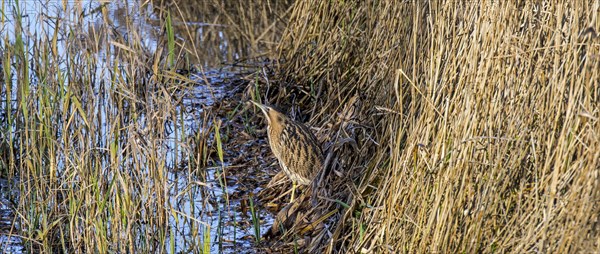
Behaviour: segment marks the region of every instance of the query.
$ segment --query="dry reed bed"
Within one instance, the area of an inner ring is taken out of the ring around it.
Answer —
[[[357,148],[341,145],[333,150],[338,157],[329,166],[344,175],[335,176],[338,189],[328,191],[349,196],[349,209],[344,209],[319,230],[328,232],[310,239],[304,250],[344,253],[351,252],[386,253],[490,253],[494,252],[593,253],[600,251],[600,106],[600,39],[591,31],[600,29],[600,1],[506,1],[502,2],[450,1],[296,1],[281,47],[283,68],[279,76],[289,84],[271,90],[276,102],[293,101],[306,106],[313,126],[323,127],[319,133],[327,144],[356,142]],[[349,105],[357,111],[353,117],[345,118],[339,116]],[[321,202],[321,209],[331,211],[334,205]]]

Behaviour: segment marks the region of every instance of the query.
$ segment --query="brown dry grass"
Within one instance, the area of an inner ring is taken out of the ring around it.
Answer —
[[[334,157],[329,167],[341,174],[332,174],[337,189],[321,190],[322,195],[334,195],[338,202],[319,202],[325,213],[337,207],[341,210],[311,238],[295,238],[309,241],[304,250],[331,252],[407,253],[493,253],[497,252],[596,253],[600,251],[600,160],[600,88],[600,39],[591,31],[600,29],[600,1],[508,1],[504,2],[432,1],[397,2],[393,1],[297,1],[281,47],[283,68],[279,76],[286,80],[271,95],[278,105],[290,100],[305,107],[311,114],[311,125],[321,127],[319,134],[331,146],[328,150]],[[344,108],[355,108],[353,117],[343,117]],[[349,208],[341,207],[340,202],[347,202]]]

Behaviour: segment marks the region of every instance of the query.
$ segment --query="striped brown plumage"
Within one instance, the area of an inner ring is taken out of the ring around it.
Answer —
[[[253,103],[259,107],[266,117],[268,124],[267,129],[270,147],[275,156],[278,160],[283,170],[295,185],[292,191],[292,201],[296,184],[309,185],[316,175],[321,170],[323,163],[323,154],[315,136],[304,124],[293,120],[272,107],[254,102]]]

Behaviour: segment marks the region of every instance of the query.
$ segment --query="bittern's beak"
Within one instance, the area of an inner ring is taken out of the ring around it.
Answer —
[[[269,117],[268,112],[268,107],[265,105],[258,103],[254,101],[249,101],[251,102],[261,109],[261,110],[267,118]]]

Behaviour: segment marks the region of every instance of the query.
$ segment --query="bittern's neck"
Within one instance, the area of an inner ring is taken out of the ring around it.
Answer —
[[[268,120],[269,122],[269,130],[272,132],[277,133],[281,133],[286,124],[285,119],[285,117],[279,114],[271,114]]]

